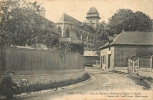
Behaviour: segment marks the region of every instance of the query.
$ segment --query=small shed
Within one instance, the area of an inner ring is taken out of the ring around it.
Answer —
[[[97,54],[95,53],[97,52],[91,51],[84,51],[84,55],[83,55],[85,59],[85,66],[91,66],[98,63],[95,62],[100,60],[99,59],[99,58]]]

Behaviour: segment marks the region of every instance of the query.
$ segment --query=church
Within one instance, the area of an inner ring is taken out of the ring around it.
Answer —
[[[44,23],[45,26],[48,26],[49,24],[49,27],[44,27],[47,28],[49,32],[50,31],[51,34],[55,36],[55,35],[59,38],[60,44],[62,43],[77,44],[83,44],[84,52],[84,56],[93,56],[93,55],[97,56],[94,51],[94,45],[96,42],[96,32],[99,25],[99,18],[100,20],[99,14],[96,8],[95,7],[91,7],[87,13],[87,15],[85,17],[85,21],[82,22],[65,13],[64,12],[57,23],[52,22],[45,18],[45,9],[42,9],[39,13],[38,11],[38,16],[39,14],[41,18],[40,19],[41,22]],[[61,45],[59,46],[61,47]]]
[[[95,7],[91,7],[87,13],[86,18],[84,22],[80,22],[80,21],[72,17],[67,14],[63,13],[63,14],[59,20],[56,24],[57,28],[57,31],[59,35],[59,38],[60,42],[79,43],[77,44],[81,43],[84,44],[84,51],[92,51],[94,46],[94,44],[96,41],[96,37],[95,33],[98,27],[100,16],[99,18],[99,14],[96,8]]]

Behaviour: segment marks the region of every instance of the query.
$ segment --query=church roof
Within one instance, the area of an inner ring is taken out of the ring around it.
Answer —
[[[94,33],[94,31],[91,27],[86,24],[82,24],[83,23],[74,18],[64,13],[63,14],[59,20],[58,23],[62,23],[61,22],[63,23],[64,22],[73,24],[77,26],[82,26],[83,25],[83,27],[81,27],[91,33]]]
[[[91,7],[88,12],[86,18],[96,17],[100,19],[99,14],[96,8],[95,7]]]
[[[64,13],[63,14],[59,20],[58,22],[69,22],[79,26],[79,25],[83,24],[81,22],[70,16]]]

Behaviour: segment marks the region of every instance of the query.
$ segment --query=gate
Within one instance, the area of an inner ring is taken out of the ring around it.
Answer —
[[[135,61],[133,61],[129,59],[128,62],[128,67],[134,67],[139,68],[139,59],[138,59]]]
[[[129,70],[128,68],[128,73],[133,73],[137,72],[137,70],[139,67],[139,63],[140,59],[135,56],[131,56],[130,60],[129,58],[128,60],[128,64]]]

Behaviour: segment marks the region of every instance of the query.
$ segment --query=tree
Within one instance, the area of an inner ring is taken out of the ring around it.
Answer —
[[[96,37],[97,35],[96,40],[96,42],[94,46],[95,50],[96,51],[97,51],[98,56],[100,54],[99,49],[101,46],[105,44],[108,40],[107,30],[106,23],[104,21],[100,23],[98,28],[96,32]]]
[[[152,26],[150,17],[142,12],[138,11],[134,13],[132,10],[128,9],[118,9],[120,10],[116,10],[118,11],[110,18],[107,26],[109,35],[111,35],[118,34],[122,32],[122,30],[129,31],[150,31],[152,30]]]
[[[47,29],[42,28],[42,22],[40,22],[40,16],[37,14],[41,9],[40,5],[36,2],[30,3],[32,2],[27,2],[24,0],[9,0],[5,1],[2,1],[0,5],[0,9],[1,23],[0,21],[1,28],[0,26],[1,31],[2,41],[2,45],[9,45],[7,46],[13,45],[24,46],[27,44],[31,46],[39,43],[43,43],[49,47],[52,47],[48,45],[54,44],[53,41],[53,40],[57,40],[56,37],[51,37]]]
[[[61,51],[64,52],[69,52],[78,53],[82,55],[83,55],[84,51],[84,45],[81,43],[72,43],[66,42],[62,42],[61,45]]]

